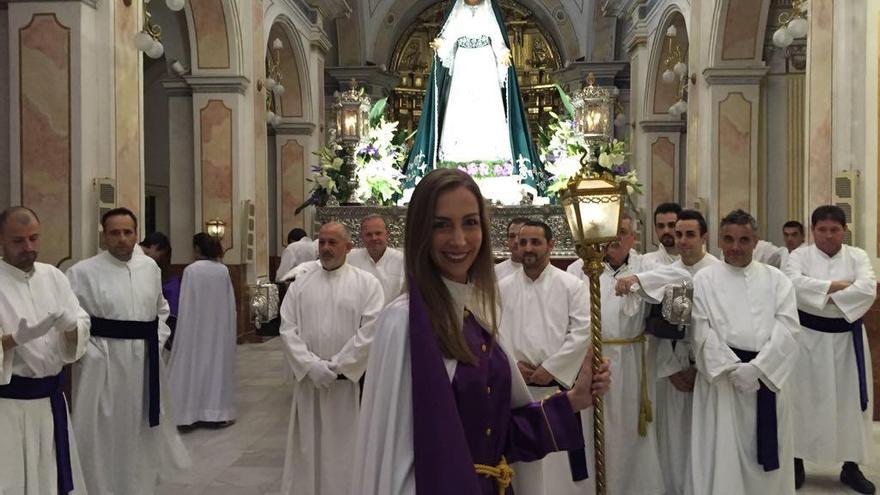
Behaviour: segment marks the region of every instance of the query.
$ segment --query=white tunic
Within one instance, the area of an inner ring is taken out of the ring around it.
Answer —
[[[73,421],[82,453],[83,469],[89,491],[93,493],[137,495],[153,493],[160,476],[164,478],[189,464],[189,457],[176,430],[165,387],[164,365],[160,362],[160,386],[161,406],[160,425],[150,428],[148,418],[148,400],[146,376],[146,341],[111,339],[93,336],[84,356],[73,368]],[[119,261],[106,251],[76,264],[68,270],[67,277],[84,310],[91,316],[113,320],[136,321],[151,321],[159,317],[159,346],[160,350],[171,331],[164,322],[170,309],[162,294],[160,270],[153,260],[145,256],[134,256],[127,262]]]
[[[335,270],[316,269],[299,276],[290,286],[281,308],[281,334],[287,356],[295,377],[282,487],[282,493],[289,495],[335,495],[349,493],[350,481],[348,468],[352,460],[352,441],[355,437],[360,392],[358,382],[360,375],[341,369],[344,378],[331,383],[329,388],[317,388],[307,376],[311,366],[318,360],[334,361],[347,343],[355,339],[360,329],[374,321],[383,308],[383,294],[381,286],[374,276],[347,263]]]
[[[680,259],[680,255],[668,253],[664,245],[660,244],[657,250],[643,254],[643,262],[648,266],[669,265]]]
[[[522,264],[517,262],[512,261],[511,259],[508,259],[494,265],[494,268],[497,280],[500,281],[510,275],[522,269]]]
[[[789,254],[787,248],[783,247],[779,247],[767,241],[759,240],[753,252],[753,260],[761,262],[773,266],[780,269],[784,266],[786,260]]]
[[[88,343],[90,322],[88,316],[80,307],[64,274],[51,265],[36,262],[32,273],[26,273],[0,260],[0,335],[6,333],[5,329],[16,329],[20,319],[25,318],[31,324],[38,322],[51,313],[67,311],[78,315],[77,340],[73,346],[56,328],[39,338],[5,352],[0,348],[0,385],[9,384],[12,375],[33,378],[54,376],[61,372],[64,365],[75,361],[82,356]],[[53,495],[57,493],[57,472],[53,421],[50,399],[20,400],[0,398],[0,494]],[[68,432],[74,488],[73,495],[86,493],[73,426],[69,421]]]
[[[405,268],[403,253],[395,249],[387,248],[378,262],[374,262],[368,251],[364,248],[359,248],[351,251],[347,256],[346,262],[375,276],[382,286],[384,297],[384,301],[386,305],[402,293],[404,285]]]
[[[793,394],[796,456],[816,462],[837,463],[844,461],[866,463],[872,460],[874,452],[872,429],[873,396],[872,368],[867,336],[863,333],[869,406],[865,412],[861,408],[852,333],[825,333],[803,327],[800,337],[801,351],[792,379],[791,388]],[[832,258],[813,245],[800,247],[791,253],[785,270],[795,287],[799,309],[808,313],[829,318],[842,318],[852,323],[862,317],[872,305],[876,296],[876,280],[869,256],[860,248],[844,245]],[[827,291],[832,280],[846,280],[853,283],[849,288],[829,295]]]
[[[306,236],[297,241],[289,244],[282,253],[280,263],[276,273],[276,280],[280,281],[288,279],[287,274],[294,268],[303,263],[317,259],[317,244]]]
[[[685,338],[677,341],[674,348],[670,339],[650,338],[655,381],[655,417],[659,458],[663,471],[668,495],[690,493],[690,449],[693,393],[680,391],[668,380],[671,375],[692,368],[691,342],[690,327]],[[638,275],[642,294],[653,304],[661,304],[666,286],[692,280],[692,276],[703,268],[719,263],[719,260],[706,252],[702,259],[693,265],[685,265],[680,258],[672,264],[660,266]]]
[[[610,359],[612,382],[604,401],[606,477],[608,494],[638,494],[642,495],[663,494],[665,490],[664,482],[658,457],[654,423],[648,422],[645,436],[639,435],[639,418],[642,405],[642,386],[646,387],[649,396],[653,396],[653,379],[650,375],[650,366],[643,372],[643,343],[603,344],[603,355]],[[628,262],[616,270],[607,265],[600,277],[602,324],[602,341],[636,339],[643,335],[647,308],[639,296],[632,294],[623,297],[615,296],[614,291],[617,278],[639,273],[646,267],[643,257],[634,251],[630,251]],[[590,446],[593,441],[593,416],[588,414],[582,414],[585,424],[585,439]],[[582,270],[583,260],[576,260],[567,269],[568,273],[576,274],[589,284],[588,279]],[[642,375],[647,379],[643,384]]]
[[[179,311],[174,342],[168,367],[169,398],[174,410],[174,417],[177,425],[189,425],[199,421],[216,422],[232,420],[236,415],[234,392],[235,385],[234,372],[237,331],[236,306],[233,288],[227,267],[218,261],[199,260],[189,265],[184,271],[181,284]]]
[[[375,323],[378,330],[372,347],[363,395],[363,403],[358,418],[352,481],[349,495],[416,495],[413,440],[412,377],[409,337],[409,295],[404,294],[392,302],[382,313]],[[512,485],[516,493],[540,495],[543,491],[541,464],[533,463],[512,463],[514,473]],[[531,396],[513,360],[509,359],[511,370],[511,408],[519,407],[532,402]],[[453,303],[464,314],[464,307],[471,309],[481,307],[473,300],[470,286],[444,280],[453,298]],[[458,361],[444,358],[450,383],[455,375]],[[478,321],[483,321],[477,311],[473,314]]]
[[[590,318],[588,300],[588,290],[585,283],[576,277],[549,264],[534,282],[521,269],[498,283],[502,307],[499,340],[513,363],[521,361],[546,369],[563,387],[570,388],[577,376],[590,343]],[[595,484],[592,478],[577,483],[571,482],[571,472],[566,451],[549,453],[541,462],[544,473],[544,493],[557,495],[582,493],[585,486]],[[541,400],[558,390],[555,386],[547,387],[529,387],[533,400]],[[589,451],[593,445],[587,445]]]
[[[693,346],[698,372],[694,395],[692,433],[692,472],[694,493],[699,495],[724,494],[794,494],[793,452],[789,377],[797,358],[799,328],[794,290],[790,281],[776,268],[754,261],[744,268],[737,268],[725,263],[718,263],[704,269],[694,276]],[[757,460],[756,405],[756,392],[744,393],[734,387],[728,374],[740,361],[730,347],[759,353],[752,362],[762,373],[761,381],[776,393],[776,399],[780,469],[766,472]]]

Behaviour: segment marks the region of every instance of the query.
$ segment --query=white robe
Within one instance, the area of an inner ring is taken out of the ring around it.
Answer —
[[[90,493],[138,495],[153,493],[160,477],[165,478],[189,464],[189,456],[177,432],[166,393],[164,366],[160,359],[160,425],[151,428],[148,421],[148,400],[146,374],[146,341],[111,339],[92,336],[85,354],[73,367],[72,418],[82,453],[83,469]],[[106,251],[76,264],[68,270],[67,275],[83,309],[91,316],[113,320],[150,321],[159,318],[159,349],[171,333],[165,322],[170,310],[161,292],[161,273],[155,262],[146,256],[134,256],[127,262],[119,261]]]
[[[361,410],[358,418],[357,429],[350,495],[415,495],[412,396],[412,378],[409,337],[409,295],[404,294],[388,305],[375,323],[377,330],[371,351]],[[510,466],[514,472],[512,485],[516,493],[527,495],[543,493],[541,465],[537,463],[515,463]],[[509,359],[511,370],[511,408],[519,407],[532,402],[531,396],[513,360]],[[471,287],[444,280],[456,306],[463,316],[465,307],[471,309],[481,307],[472,297]],[[455,374],[458,361],[444,358],[450,384]],[[478,321],[486,321],[476,309],[473,314]]]
[[[604,401],[606,477],[608,494],[633,494],[648,495],[664,493],[665,487],[658,456],[655,427],[653,422],[647,423],[646,436],[639,436],[639,420],[642,392],[642,355],[644,343],[630,344],[603,344],[603,356],[610,359],[612,382]],[[614,294],[616,279],[644,271],[645,263],[642,256],[630,250],[628,263],[613,271],[607,264],[600,278],[603,341],[614,339],[631,339],[643,334],[647,309],[640,297],[634,293],[620,298]],[[585,440],[591,445],[593,441],[593,415],[582,414],[585,424]],[[589,285],[589,280],[583,272],[583,260],[577,260],[568,267],[567,271],[578,276]],[[649,398],[654,396],[654,380],[652,376],[650,363],[646,363],[646,382]]]
[[[76,343],[72,345],[56,328],[39,338],[5,352],[0,348],[0,385],[9,384],[12,375],[33,378],[54,376],[61,372],[64,365],[74,362],[82,356],[88,343],[90,323],[88,316],[80,307],[64,274],[51,265],[36,262],[32,272],[28,274],[0,260],[0,337],[9,329],[17,328],[20,319],[24,318],[31,324],[38,322],[52,312],[68,311],[78,315]],[[57,493],[57,473],[53,418],[49,399],[19,400],[0,398],[0,494],[53,495]],[[73,495],[86,493],[73,425],[68,420],[68,433],[74,490]]]
[[[512,261],[511,259],[508,259],[494,265],[495,275],[496,273],[496,278],[499,282],[503,279],[512,274],[522,269],[522,264],[517,262]]]
[[[691,332],[689,327],[684,339],[678,340],[674,348],[668,339],[650,338],[655,384],[655,397],[654,406],[659,460],[663,471],[668,495],[678,495],[691,492],[690,461],[690,451],[693,393],[680,391],[670,382],[669,376],[692,368]],[[638,275],[642,293],[651,304],[661,304],[666,286],[692,280],[692,276],[703,268],[719,263],[718,259],[706,252],[702,259],[693,265],[685,265],[680,258],[672,264],[660,266]]]
[[[227,267],[219,261],[200,260],[190,264],[183,272],[176,335],[168,367],[168,386],[170,402],[174,409],[174,417],[177,425],[189,425],[199,421],[216,422],[233,420],[236,416],[234,371],[237,331],[236,308],[233,288]]]
[[[563,386],[570,388],[576,379],[590,343],[590,317],[586,284],[574,276],[549,264],[534,282],[522,269],[498,283],[502,307],[499,340],[513,363],[523,361],[535,366],[541,365]],[[582,493],[584,487],[595,483],[593,477],[577,483],[572,482],[567,452],[549,453],[541,462],[544,474],[544,493],[557,495]],[[558,390],[555,386],[547,387],[529,386],[533,400],[541,400]],[[587,445],[587,450],[592,450],[592,445]]]
[[[753,259],[755,260],[775,267],[781,269],[784,265],[789,254],[787,248],[783,247],[779,247],[767,241],[759,240],[753,252]]]
[[[277,281],[282,281],[287,279],[287,274],[294,268],[303,263],[317,259],[317,247],[314,241],[307,237],[303,237],[298,241],[288,244],[282,253],[280,263],[275,276]]]
[[[382,286],[374,276],[347,263],[335,270],[316,269],[299,276],[290,286],[281,308],[281,333],[287,357],[294,373],[293,396],[281,493],[289,495],[337,495],[349,492],[350,482],[347,468],[352,462],[352,442],[356,433],[356,419],[360,400],[359,375],[347,370],[340,370],[345,377],[330,384],[329,388],[317,388],[307,376],[310,368],[318,360],[334,361],[347,343],[355,338],[361,328],[370,325],[383,308]]]
[[[795,456],[816,462],[833,463],[848,461],[863,463],[872,461],[874,453],[872,429],[873,397],[872,368],[867,336],[863,331],[867,385],[869,404],[866,412],[861,410],[854,346],[851,333],[825,333],[803,327],[799,337],[801,351],[792,377],[791,388],[793,396],[795,435]],[[869,257],[862,249],[845,245],[832,258],[813,245],[800,247],[791,253],[785,270],[795,287],[799,309],[808,313],[829,318],[843,318],[850,322],[857,320],[868,311],[876,297],[876,279]],[[827,293],[831,280],[847,280],[853,282],[849,288],[831,294]]]
[[[359,248],[351,251],[347,256],[347,263],[374,275],[381,284],[384,295],[384,304],[388,304],[402,293],[404,285],[405,270],[403,253],[393,248],[387,248],[378,262],[374,262],[368,251],[364,248]]]
[[[754,261],[744,268],[737,268],[725,263],[718,263],[704,269],[694,276],[693,346],[698,372],[694,395],[691,451],[694,494],[700,495],[725,494],[794,494],[793,448],[789,376],[797,360],[799,328],[794,290],[787,277],[774,267]],[[740,361],[730,347],[759,353],[752,362],[762,373],[761,381],[776,393],[776,401],[780,468],[766,473],[757,460],[756,413],[756,392],[744,393],[734,387],[728,375]]]
[[[680,259],[680,255],[676,254],[671,254],[667,252],[665,247],[661,243],[656,250],[642,255],[643,261],[647,266],[656,266],[672,264]]]

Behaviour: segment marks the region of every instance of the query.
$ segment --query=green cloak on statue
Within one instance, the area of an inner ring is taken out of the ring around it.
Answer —
[[[499,6],[495,0],[485,0],[477,6],[469,6],[461,0],[451,0],[445,15],[441,37],[449,38],[434,54],[421,114],[413,145],[406,163],[404,189],[412,189],[420,178],[437,166],[466,168],[470,165],[471,175],[478,177],[500,175],[519,176],[524,190],[544,196],[546,187],[546,175],[529,132],[526,114],[513,63],[506,67],[506,82],[504,66],[467,59],[479,49],[483,49],[483,57],[489,48],[490,60],[497,60],[510,45]],[[484,163],[481,172],[475,172],[475,163],[464,163],[441,156],[441,143],[448,149],[454,149],[440,133],[445,132],[460,132],[459,126],[449,130],[444,128],[453,77],[467,73],[469,77],[493,77],[492,70],[504,86],[495,88],[502,95],[498,108],[499,115],[492,122],[484,125],[482,121],[487,112],[480,105],[462,110],[460,105],[456,107],[456,118],[467,126],[469,118],[481,125],[476,133],[469,130],[465,134],[486,136],[486,140],[492,140],[490,129],[497,130],[496,137],[503,140],[504,126],[509,140],[509,163],[490,162],[487,168]],[[489,26],[490,35],[474,35],[475,30],[467,31],[468,23],[478,23]],[[454,67],[443,61],[451,59],[456,61]],[[466,118],[462,120],[462,112],[466,112]],[[500,116],[502,103],[504,116]]]

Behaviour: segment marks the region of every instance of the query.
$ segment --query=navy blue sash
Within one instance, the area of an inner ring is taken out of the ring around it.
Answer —
[[[104,338],[134,340],[144,340],[147,354],[147,378],[149,382],[148,398],[149,402],[149,424],[151,428],[160,425],[159,353],[158,340],[158,319],[151,321],[132,321],[112,320],[95,317],[91,317],[91,335]]]
[[[575,482],[584,480],[589,478],[586,455],[586,447],[578,449],[570,450],[566,451],[568,458],[572,479]],[[547,386],[555,386],[561,391],[565,392],[569,390],[560,383],[554,380]],[[579,424],[581,424],[581,413],[579,410],[575,415]]]
[[[13,375],[9,384],[0,386],[0,398],[19,400],[33,400],[49,398],[53,420],[58,490],[60,494],[66,494],[74,490],[70,454],[67,409],[62,390],[63,378],[61,373],[54,376],[39,378],[29,378]]]
[[[851,323],[842,318],[828,318],[815,315],[799,310],[798,312],[801,325],[809,329],[825,333],[852,333],[859,384],[860,400],[861,410],[866,411],[868,407],[868,395],[867,391],[865,354],[863,336],[863,319],[861,318]]]
[[[776,411],[776,394],[769,389],[764,383],[759,381],[760,387],[756,395],[757,405],[756,409],[757,413],[756,427],[757,433],[757,460],[766,473],[780,468],[778,449],[778,431]],[[748,363],[757,356],[757,352],[741,350],[731,347],[731,349],[743,363]]]

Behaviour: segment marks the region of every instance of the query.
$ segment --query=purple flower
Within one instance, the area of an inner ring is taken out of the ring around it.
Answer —
[[[489,165],[485,163],[480,163],[479,168],[479,170],[480,174],[485,176],[489,175]]]
[[[508,176],[512,175],[513,169],[512,163],[508,162],[506,162],[503,167],[503,174],[501,175]]]
[[[467,173],[472,176],[476,176],[479,172],[477,165],[473,163],[467,165]]]
[[[612,174],[620,176],[625,175],[628,171],[628,169],[626,165],[619,165],[612,167]]]
[[[495,176],[504,176],[503,172],[504,170],[502,165],[498,164],[495,164],[493,168],[493,172]]]

